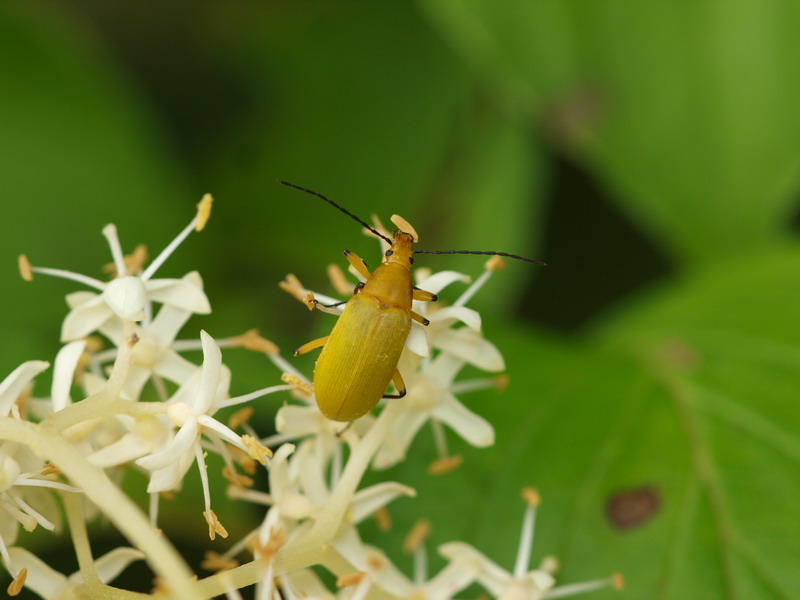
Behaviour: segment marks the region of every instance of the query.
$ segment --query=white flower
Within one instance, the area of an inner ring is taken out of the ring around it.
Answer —
[[[527,505],[523,521],[517,558],[513,572],[506,571],[468,544],[461,542],[452,542],[439,547],[440,554],[452,561],[461,560],[471,560],[480,566],[477,581],[498,600],[542,600],[570,596],[610,586],[620,590],[624,584],[621,574],[615,574],[609,578],[556,587],[553,572],[557,566],[556,560],[547,557],[538,569],[529,570],[535,525],[536,510],[539,503],[538,491],[527,487],[522,493]]]
[[[184,383],[167,402],[167,414],[177,428],[177,432],[162,449],[138,459],[135,463],[151,472],[148,492],[152,494],[177,488],[193,462],[197,461],[203,485],[207,519],[211,527],[212,516],[210,496],[203,450],[200,441],[202,433],[213,440],[224,440],[265,464],[268,451],[253,440],[250,444],[229,428],[212,417],[218,408],[232,403],[227,400],[230,381],[230,370],[221,363],[221,352],[213,338],[201,330],[201,339],[203,351],[203,366]],[[225,537],[221,525],[216,531]]]
[[[72,597],[70,588],[75,588],[85,583],[83,575],[78,571],[68,577],[56,571],[32,553],[22,548],[15,547],[8,550],[15,564],[21,571],[25,568],[24,587],[28,588],[44,599]],[[94,561],[94,567],[101,582],[107,583],[115,578],[132,562],[144,558],[141,552],[132,548],[121,547],[113,550]]]
[[[16,403],[19,397],[30,383],[34,377],[49,367],[49,363],[45,361],[27,361],[18,367],[4,379],[0,386],[0,417],[5,417],[17,410]],[[15,416],[19,417],[18,411]]]
[[[182,343],[175,340],[179,332],[194,311],[176,304],[163,304],[155,316],[144,321],[135,327],[134,331],[137,341],[131,350],[130,364],[122,393],[131,400],[139,400],[143,388],[148,381],[155,376],[181,385],[189,379],[198,367],[180,355],[176,350]],[[100,327],[99,331],[117,347],[125,341],[121,320],[111,319]],[[203,285],[200,275],[196,272],[191,272],[180,280],[187,286],[202,294]],[[99,364],[116,358],[117,350],[116,348],[96,354],[93,358],[94,363]],[[186,348],[193,349],[193,345]]]
[[[107,283],[88,276],[64,270],[39,267],[31,267],[24,256],[20,258],[21,271],[26,279],[32,278],[32,273],[46,274],[77,281],[97,290],[100,293],[80,292],[68,296],[68,303],[72,309],[62,325],[61,340],[66,341],[77,340],[102,327],[112,320],[135,321],[144,320],[151,310],[150,303],[157,302],[173,306],[192,313],[207,313],[211,311],[208,301],[203,291],[184,279],[152,279],[156,271],[186,237],[194,230],[201,230],[207,221],[212,201],[210,195],[206,195],[198,206],[198,213],[189,224],[142,273],[130,273],[121,249],[115,225],[108,225],[102,230],[109,243],[116,270],[116,278]]]
[[[12,442],[0,442],[0,556],[8,569],[13,570],[12,560],[6,548],[15,542],[20,523],[28,532],[40,526],[51,531],[55,529],[59,518],[59,511],[47,488],[78,492],[75,488],[53,480],[51,476],[43,474],[44,462],[33,454],[29,449]],[[20,415],[16,403],[21,394],[30,386],[33,378],[48,367],[49,363],[42,361],[28,361],[17,368],[0,383],[0,417],[5,417],[11,413],[17,419]]]

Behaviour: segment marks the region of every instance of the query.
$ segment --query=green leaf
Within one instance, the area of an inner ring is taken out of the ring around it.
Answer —
[[[193,216],[198,198],[188,194],[142,99],[113,65],[103,62],[100,50],[88,44],[77,25],[67,18],[56,20],[57,6],[42,15],[26,5],[3,4],[0,8],[0,70],[3,74],[3,90],[0,94],[0,175],[3,186],[3,214],[0,239],[0,275],[5,287],[0,305],[5,335],[0,356],[6,373],[22,362],[34,358],[51,360],[57,350],[59,325],[67,311],[63,296],[81,286],[41,276],[32,283],[23,282],[16,271],[16,256],[25,252],[35,265],[63,268],[104,278],[101,267],[112,259],[100,229],[109,222],[117,222],[124,251],[131,252],[136,244],[146,243],[157,253]],[[164,272],[182,276],[180,252]]]
[[[769,242],[786,227],[794,209],[800,164],[800,111],[795,100],[800,89],[795,60],[800,44],[795,33],[800,22],[800,10],[791,4],[710,1],[697,3],[653,2],[493,2],[472,0],[421,3],[428,14],[462,56],[482,73],[489,89],[507,104],[510,97],[523,116],[535,112],[554,141],[582,159],[608,188],[611,197],[678,258],[701,259],[744,253]]]
[[[545,168],[541,150],[526,132],[510,120],[495,113],[478,116],[471,122],[469,133],[434,188],[435,202],[429,205],[428,222],[436,223],[436,243],[421,239],[419,247],[429,249],[461,249],[505,252],[539,258],[543,211]],[[484,289],[470,305],[478,310],[489,309],[496,311],[510,310],[515,304],[527,281],[536,276],[539,267],[508,259],[508,269],[495,275],[491,284]],[[454,270],[473,275],[479,274],[488,257],[448,255],[444,257],[421,256],[416,259],[418,265],[430,266],[434,270]]]
[[[438,479],[419,475],[435,452],[421,437],[408,462],[389,475],[402,481],[415,481],[419,499],[392,508],[401,533],[422,513],[434,522],[433,546],[458,538],[470,542],[508,570],[513,566],[523,507],[518,490],[531,484],[541,491],[533,564],[553,553],[563,567],[557,578],[563,584],[600,578],[619,570],[628,581],[625,592],[596,592],[596,598],[791,598],[800,583],[794,564],[800,551],[800,526],[796,518],[796,500],[800,495],[800,322],[795,315],[800,302],[800,247],[774,249],[723,268],[697,270],[680,281],[651,293],[597,331],[594,343],[561,343],[518,327],[499,336],[491,323],[488,335],[504,353],[511,382],[504,395],[466,395],[463,402],[496,426],[497,445],[482,451],[454,441],[452,451],[466,457],[461,470]],[[641,509],[626,528],[619,500],[629,510]],[[610,514],[612,498],[619,502]]]

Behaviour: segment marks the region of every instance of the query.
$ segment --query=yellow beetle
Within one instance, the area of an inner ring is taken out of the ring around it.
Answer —
[[[414,253],[452,254],[457,253],[499,255],[544,265],[539,261],[501,252],[453,250],[448,251],[414,250],[411,245],[417,240],[415,232],[395,231],[391,240],[345,209],[321,194],[279,179],[282,184],[319,197],[352,218],[390,244],[382,264],[371,273],[364,261],[353,252],[345,251],[345,255],[350,263],[367,281],[356,286],[354,294],[346,303],[345,309],[329,335],[304,344],[295,351],[295,355],[304,354],[319,347],[323,348],[315,367],[313,380],[318,407],[324,416],[335,421],[353,421],[370,411],[382,397],[397,398],[405,396],[406,390],[397,366],[402,351],[411,328],[412,319],[428,326],[428,320],[412,310],[412,300],[436,301],[436,295],[413,286],[410,271]],[[393,395],[384,394],[391,380],[399,393]]]

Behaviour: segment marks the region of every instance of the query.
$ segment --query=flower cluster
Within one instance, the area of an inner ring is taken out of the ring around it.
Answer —
[[[396,498],[415,496],[414,489],[397,481],[361,486],[366,470],[386,468],[402,461],[423,425],[430,423],[439,455],[429,470],[442,474],[461,464],[447,449],[445,426],[476,448],[494,443],[493,426],[462,403],[458,396],[475,389],[505,386],[503,356],[482,334],[480,314],[465,305],[503,263],[495,257],[451,306],[418,302],[413,308],[430,322],[426,328],[414,323],[399,364],[409,393],[346,427],[325,419],[316,408],[313,384],[256,331],[218,340],[202,330],[198,339],[178,340],[178,334],[192,315],[211,312],[200,274],[193,272],[177,279],[155,278],[157,271],[192,231],[202,231],[210,214],[211,196],[205,196],[188,226],[150,263],[144,246],[125,256],[114,225],[103,228],[113,258],[109,282],[67,271],[34,266],[22,255],[18,264],[25,280],[42,274],[69,279],[92,289],[67,295],[68,313],[61,330],[62,347],[55,356],[49,396],[35,397],[32,380],[51,366],[47,361],[25,361],[0,383],[0,560],[12,579],[7,591],[13,597],[25,586],[43,598],[89,597],[124,598],[130,593],[106,585],[133,561],[145,559],[157,577],[154,591],[189,600],[224,595],[235,600],[243,587],[255,585],[257,599],[330,598],[361,599],[371,597],[449,599],[474,583],[496,598],[553,598],[620,583],[619,577],[556,588],[552,559],[529,571],[537,494],[529,489],[519,557],[513,573],[506,572],[466,543],[454,542],[439,548],[449,563],[436,577],[427,577],[423,523],[408,540],[417,564],[413,579],[401,573],[381,550],[362,540],[358,525],[368,517],[385,515],[386,506]],[[162,495],[178,491],[194,466],[203,491],[202,512],[211,540],[229,535],[212,506],[212,486],[206,459],[209,453],[221,457],[229,498],[263,507],[263,521],[221,554],[209,552],[203,567],[216,573],[199,581],[159,529],[158,508]],[[222,362],[222,349],[237,346],[261,353],[279,369],[282,382],[231,398],[232,371]],[[59,530],[66,519],[81,569],[70,577],[57,572],[20,543],[19,528]],[[100,513],[128,539],[133,547],[121,547],[93,560],[86,525]],[[298,401],[277,410],[274,435],[265,436],[249,424],[254,399],[277,392],[289,393]],[[306,289],[291,275],[281,285],[309,307],[337,313],[338,300]],[[451,271],[432,273],[418,268],[416,286],[436,294],[470,278]],[[117,484],[129,468],[146,474],[150,501],[144,511]],[[354,285],[334,266],[329,271],[334,288],[346,299]],[[467,364],[494,375],[475,379],[457,378]],[[334,591],[325,586],[314,566],[321,566],[337,577]],[[254,488],[254,474],[266,468],[269,491]],[[240,406],[225,424],[217,417],[219,409]],[[196,365],[182,354],[190,350],[202,350],[202,362]]]

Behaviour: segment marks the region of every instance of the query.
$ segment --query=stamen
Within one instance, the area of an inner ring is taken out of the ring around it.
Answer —
[[[449,453],[445,433],[443,428],[441,422],[436,419],[431,419],[430,421],[433,432],[435,444],[438,455],[442,458],[449,456]]]
[[[254,479],[238,473],[232,468],[226,465],[222,470],[223,477],[235,486],[239,488],[244,489],[254,486]]]
[[[198,232],[202,231],[206,225],[209,219],[213,202],[213,198],[210,193],[205,193],[197,207],[198,209],[197,213],[195,230]]]
[[[213,510],[206,510],[203,514],[209,528],[209,536],[212,541],[215,540],[216,535],[219,534],[223,538],[228,538],[228,533],[219,521]]]
[[[536,509],[540,501],[540,497],[538,491],[534,488],[527,487],[523,489],[522,494],[523,498],[528,504],[524,516],[516,562],[514,572],[514,578],[519,579],[524,577],[529,567],[532,548],[535,530],[535,525]]]
[[[155,528],[157,528],[157,524],[159,504],[160,495],[157,493],[151,493],[149,500],[149,517],[151,525]]]
[[[247,454],[246,450],[242,450],[235,446],[228,446],[228,449],[236,461],[242,468],[246,472],[251,475],[255,474],[256,470],[256,462]]]
[[[285,280],[279,282],[279,288],[288,293],[300,302],[305,303],[305,299],[307,291],[299,280],[295,275],[290,273],[286,275]]]
[[[299,380],[304,381],[310,385],[312,384],[296,369],[284,358],[279,354],[267,354],[267,358],[283,373],[288,373],[298,378]]]
[[[236,487],[228,487],[226,494],[229,499],[243,499],[254,503],[268,506],[272,506],[274,503],[274,499],[270,494],[250,489],[244,489]]]
[[[201,448],[199,444],[195,444],[195,452],[198,469],[200,473],[201,483],[203,493],[206,512],[211,510],[210,490],[208,481],[207,466],[205,462],[205,458],[207,455]],[[212,541],[215,537],[210,533]]]
[[[27,514],[34,518],[38,524],[49,531],[55,531],[55,525],[15,494],[9,494],[7,495]]]
[[[234,412],[230,417],[228,421],[228,427],[234,430],[248,421],[252,417],[254,413],[254,409],[249,406],[248,407],[244,407]]]
[[[484,268],[488,270],[499,270],[504,269],[507,265],[506,261],[502,257],[498,255],[494,255],[484,264]]]
[[[9,515],[20,523],[26,531],[30,532],[36,529],[37,523],[36,519],[24,512],[15,504],[1,497],[0,498],[0,508],[4,509]]]
[[[403,550],[406,554],[411,554],[417,551],[420,546],[424,545],[425,540],[427,539],[431,531],[431,522],[424,518],[417,521],[407,535],[404,541]]]
[[[110,248],[116,271],[116,277],[122,277],[127,276],[128,272],[123,253],[117,233],[117,227],[113,224],[108,224],[102,229],[102,233],[108,242]]]
[[[13,576],[15,570],[6,544],[1,535],[0,537],[0,557],[2,557],[2,562],[6,567],[9,572]]]
[[[506,374],[501,374],[491,378],[484,378],[460,381],[452,384],[450,390],[452,394],[458,396],[464,393],[486,389],[496,388],[499,391],[504,391],[508,384],[509,378]]]
[[[314,395],[314,387],[309,383],[301,379],[292,373],[285,373],[287,372],[281,374],[281,380],[287,384],[295,391],[302,396],[309,399]]]
[[[552,574],[557,572],[560,568],[560,564],[558,560],[555,556],[549,555],[543,558],[540,564],[539,569]]]
[[[260,335],[258,329],[251,329],[240,335],[233,337],[228,340],[219,341],[220,347],[225,343],[233,347],[239,346],[251,351],[260,352],[267,354],[278,354],[280,351],[276,344]]]
[[[332,285],[338,294],[345,296],[351,295],[353,290],[353,285],[349,283],[340,267],[336,264],[329,264],[327,268],[327,274]]]
[[[368,575],[364,572],[355,572],[339,576],[336,580],[335,585],[339,588],[356,585],[362,582]]]
[[[211,198],[207,194],[198,206],[198,215],[194,217],[190,223],[178,234],[150,264],[144,271],[141,276],[142,281],[148,281],[184,240],[194,231],[201,221],[201,212],[204,208],[204,204],[207,195],[208,198],[206,211],[210,211]],[[204,212],[206,220],[209,216]]]
[[[386,238],[380,238],[382,249],[388,248],[387,239],[391,240],[391,233],[383,224],[377,215],[373,213],[371,216],[371,221],[373,225],[375,230]],[[376,237],[374,233],[366,229],[362,231],[366,235],[370,237]]]
[[[140,273],[148,259],[148,254],[146,245],[140,244],[136,246],[131,254],[125,256],[125,263],[129,273],[136,274]]]
[[[272,451],[250,435],[244,435],[241,439],[248,451],[251,457],[262,465],[267,465],[267,458],[271,458],[273,455]]]
[[[453,455],[440,458],[432,462],[427,469],[428,474],[437,476],[449,473],[460,467],[463,462],[463,457],[460,455]]]
[[[56,269],[43,267],[31,267],[31,272],[47,275],[78,282],[95,289],[102,291],[105,289],[106,284],[97,279],[84,275],[60,269]]]
[[[239,565],[239,561],[235,559],[225,556],[213,551],[209,550],[205,552],[204,559],[200,564],[202,568],[208,571],[213,571],[218,572],[233,569]]]
[[[402,231],[411,235],[414,243],[417,243],[419,240],[418,234],[412,225],[406,220],[402,217],[396,214],[392,214],[390,221]]]
[[[624,577],[619,573],[614,573],[611,577],[585,582],[560,586],[553,589],[547,593],[547,598],[560,598],[580,594],[610,586],[619,591],[624,588]]]
[[[22,279],[29,282],[33,280],[33,274],[32,267],[26,255],[22,254],[18,258],[18,267],[20,275]]]
[[[391,530],[392,521],[389,510],[386,506],[381,506],[374,514],[374,516],[377,524],[378,530],[385,533]]]
[[[453,304],[453,306],[464,306],[480,289],[488,280],[495,270],[487,268],[461,295]],[[491,262],[491,260],[486,263]]]
[[[273,393],[281,391],[288,391],[294,388],[290,385],[276,385],[252,392],[248,394],[228,399],[215,405],[219,408],[223,408],[245,403],[260,397]]]
[[[28,572],[27,568],[22,568],[18,574],[12,581],[7,588],[7,592],[9,596],[17,596],[21,592],[24,587],[27,577]]]

